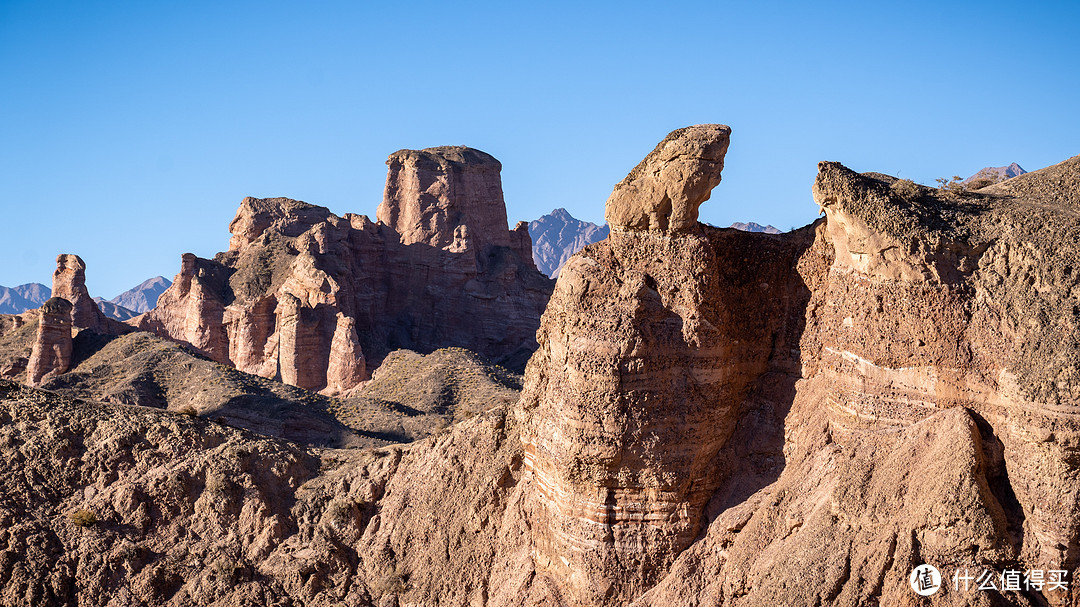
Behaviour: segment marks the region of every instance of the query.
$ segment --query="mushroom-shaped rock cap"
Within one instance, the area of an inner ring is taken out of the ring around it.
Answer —
[[[60,254],[57,258],[57,270],[72,270],[76,272],[84,272],[86,269],[86,264],[78,255],[70,254]]]
[[[40,309],[43,314],[52,315],[69,315],[73,309],[73,305],[66,299],[59,297],[53,297],[44,302]]]
[[[719,183],[729,142],[730,129],[727,125],[708,124],[681,128],[670,133],[617,185],[606,203],[605,219],[614,230],[636,230],[687,231],[697,227],[698,207],[709,198],[711,190]]]

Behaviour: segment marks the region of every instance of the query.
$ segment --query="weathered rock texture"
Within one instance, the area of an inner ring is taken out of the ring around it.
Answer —
[[[57,259],[57,268],[53,275],[52,297],[66,299],[73,307],[71,312],[73,325],[77,328],[105,332],[108,322],[95,301],[89,294],[85,282],[86,264],[79,256],[70,254],[60,254]]]
[[[389,351],[403,347],[426,353],[445,346],[463,347],[520,370],[535,347],[535,331],[553,285],[533,265],[527,225],[508,230],[499,177],[500,164],[485,153],[460,146],[393,153],[378,225],[361,215],[336,216],[327,209],[288,199],[245,199],[231,225],[230,250],[208,261],[186,253],[174,284],[160,296],[157,308],[133,321],[138,327],[191,345],[214,360],[251,373],[308,389],[340,395],[356,387]]]
[[[565,208],[559,208],[528,224],[533,243],[533,258],[539,270],[555,279],[562,267],[570,257],[588,245],[606,238],[609,231],[608,227],[576,219]]]
[[[486,245],[510,246],[506,214],[501,183],[501,162],[481,151],[462,146],[444,146],[422,150],[401,150],[391,155],[387,162],[389,168],[383,201],[377,211],[377,220],[395,230],[404,244],[421,243],[438,248],[465,249],[467,240],[475,249],[483,249]]]
[[[698,207],[710,197],[711,190],[720,182],[723,165],[729,142],[730,128],[724,125],[697,125],[673,131],[614,188],[605,208],[605,218],[611,229],[654,230],[662,232],[681,232],[697,229]]]
[[[72,318],[73,306],[68,300],[58,297],[53,297],[46,301],[39,310],[40,314],[36,337],[27,367],[27,382],[32,385],[39,385],[44,380],[67,371],[70,367],[72,354]]]
[[[828,217],[813,226],[784,235],[749,234],[710,228],[673,234],[650,222],[626,222],[605,241],[588,247],[565,266],[539,332],[540,349],[529,364],[521,407],[522,442],[535,491],[528,502],[537,569],[551,573],[573,603],[622,604],[635,598],[648,605],[915,604],[906,578],[915,565],[929,561],[950,576],[959,568],[1075,570],[1080,562],[1080,366],[1078,284],[1080,218],[1074,204],[1080,157],[1000,190],[1025,196],[944,195],[923,187],[910,200],[895,193],[887,176],[856,174],[834,163],[822,163],[813,193]],[[946,605],[989,602],[1077,604],[1076,592],[978,592],[944,590],[936,599]],[[613,195],[610,204],[635,208],[635,202]]]

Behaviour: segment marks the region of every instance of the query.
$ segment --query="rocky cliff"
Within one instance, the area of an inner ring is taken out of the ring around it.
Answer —
[[[339,217],[324,208],[289,199],[245,199],[230,226],[230,250],[208,261],[186,253],[174,284],[160,296],[157,308],[132,322],[141,328],[191,345],[218,362],[230,364],[243,371],[317,391],[342,394],[357,386],[389,352],[402,347],[424,352],[458,345],[519,370],[535,347],[535,331],[553,285],[533,265],[527,228],[522,224],[508,231],[497,160],[482,152],[459,146],[417,151],[403,150],[391,155],[386,190],[375,224],[362,214]]]
[[[533,244],[533,258],[538,268],[547,275],[553,278],[557,278],[562,267],[570,257],[588,245],[606,238],[609,231],[606,225],[601,226],[574,218],[566,209],[559,208],[529,223],[529,231]]]
[[[614,192],[608,203],[611,237],[585,248],[564,267],[540,326],[519,402],[501,403],[414,443],[369,449],[320,449],[256,435],[203,419],[119,404],[89,403],[0,381],[0,448],[9,465],[0,472],[0,595],[6,604],[159,604],[428,605],[725,605],[1080,605],[1074,581],[1080,562],[1080,275],[1080,157],[975,193],[909,187],[881,174],[857,174],[836,163],[822,163],[812,192],[825,217],[805,228],[778,235],[708,227],[690,220],[719,178],[729,130],[716,124],[674,131]],[[248,224],[286,222],[295,240],[315,226],[329,240],[333,220],[304,222],[310,206],[278,205],[286,211]],[[1003,572],[1064,571],[1067,588],[1003,588]],[[940,568],[946,581],[932,599],[919,599],[909,585],[909,573],[922,562]],[[229,285],[228,265],[191,259],[191,290]],[[389,368],[378,393],[420,401],[438,378],[398,391]],[[994,590],[953,585],[953,574],[977,576],[992,571]],[[238,248],[275,241],[268,228]]]

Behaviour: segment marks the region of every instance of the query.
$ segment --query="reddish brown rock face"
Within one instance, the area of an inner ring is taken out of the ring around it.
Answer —
[[[465,248],[465,242],[479,250],[489,245],[510,246],[506,214],[501,183],[501,164],[493,157],[481,151],[462,146],[445,146],[421,150],[401,150],[392,154],[387,162],[389,168],[383,201],[377,212],[377,220],[397,231],[403,244],[421,243],[438,248],[453,248],[459,251]]]
[[[230,227],[233,232],[229,250],[210,261],[186,254],[174,285],[159,298],[158,307],[137,320],[139,327],[192,345],[214,359],[245,371],[324,393],[344,393],[357,386],[388,352],[401,347],[427,352],[446,346],[464,347],[511,366],[521,366],[535,347],[535,331],[553,284],[534,268],[526,226],[507,230],[497,160],[470,148],[436,148],[422,151],[402,151],[391,155],[387,191],[378,213],[393,225],[374,224],[365,216],[336,216],[325,208],[287,199],[245,199]]]
[[[725,125],[696,125],[673,131],[615,187],[606,204],[605,218],[612,230],[654,230],[664,232],[697,231],[698,207],[710,197],[711,190],[720,182],[731,129]]]
[[[57,268],[53,276],[52,296],[67,300],[73,306],[72,315],[72,321],[75,327],[81,329],[88,329],[103,332],[108,323],[98,307],[89,294],[85,282],[86,263],[78,256],[70,254],[60,254],[57,259]]]
[[[750,385],[772,367],[788,368],[808,291],[791,269],[811,238],[766,239],[732,230],[671,237],[647,231],[620,231],[587,248],[564,266],[539,333],[540,349],[530,364],[523,399],[525,462],[535,473],[536,504],[534,533],[538,566],[563,579],[573,597],[587,604],[615,604],[626,601],[657,581],[673,560],[700,533],[705,507],[724,475],[715,457],[733,432]],[[751,273],[745,257],[752,247],[760,264]]]
[[[72,352],[72,316],[73,306],[65,299],[54,297],[45,302],[39,310],[40,317],[36,337],[27,367],[27,382],[31,385],[39,385],[49,378],[66,372],[70,367]]]

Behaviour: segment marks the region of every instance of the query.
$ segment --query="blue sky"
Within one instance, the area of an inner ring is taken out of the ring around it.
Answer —
[[[381,197],[387,155],[398,149],[462,143],[500,158],[510,221],[529,220],[562,205],[581,218],[600,223],[609,191],[669,130],[690,124],[720,121],[734,129],[723,180],[700,214],[710,224],[755,221],[787,228],[811,222],[817,213],[809,192],[818,160],[838,160],[856,170],[888,172],[923,182],[1016,161],[1030,171],[1080,153],[1080,3],[750,3],[565,3],[157,2],[0,2],[0,286],[49,281],[57,253],[71,252],[87,260],[90,293],[109,298],[153,275],[174,276],[184,251],[208,257],[228,246],[227,226],[243,196],[289,196],[344,212],[374,214]]]

